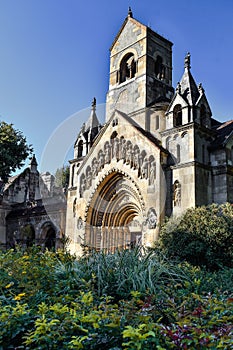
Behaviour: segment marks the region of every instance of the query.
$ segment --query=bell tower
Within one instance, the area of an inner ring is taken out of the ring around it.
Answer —
[[[174,91],[172,87],[172,43],[135,19],[130,8],[128,14],[110,49],[110,73],[109,90],[107,94],[107,108],[106,119],[110,118],[115,109],[119,110],[129,115],[141,112],[146,108],[157,103],[166,102],[170,102]],[[145,124],[142,120],[141,126],[145,129]]]

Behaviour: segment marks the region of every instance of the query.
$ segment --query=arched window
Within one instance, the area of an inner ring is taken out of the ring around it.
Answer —
[[[118,125],[118,119],[116,118],[117,119],[113,119],[112,123],[112,127],[114,127]]]
[[[72,165],[71,172],[71,185],[73,188],[74,184],[74,179],[75,165]]]
[[[82,157],[83,155],[83,142],[81,139],[78,144],[78,158]]]
[[[110,137],[111,140],[115,139],[117,136],[118,134],[115,130]]]
[[[45,239],[44,247],[48,249],[49,250],[53,250],[55,249],[56,241],[56,234],[55,229],[51,226],[48,230],[46,234]]]
[[[163,80],[165,77],[165,66],[164,68],[162,57],[158,55],[156,60],[155,63],[155,74],[158,79]]]
[[[176,147],[177,149],[177,153],[176,151],[177,155],[176,153],[177,157],[177,163],[180,163],[180,154],[181,154],[180,150],[180,146],[178,143]]]
[[[177,127],[182,125],[182,109],[180,104],[178,104],[174,107],[173,114],[173,123],[174,127]]]
[[[159,115],[156,115],[155,124],[155,130],[158,130],[160,126],[160,120]]]
[[[128,79],[132,79],[135,76],[136,72],[136,62],[133,53],[127,53],[129,54],[125,55],[120,64],[120,84]]]
[[[171,136],[167,137],[166,142],[166,148],[169,152],[170,150],[171,137],[169,137]]]
[[[200,110],[200,123],[202,126],[206,126],[207,116],[206,109],[205,105],[202,104]]]

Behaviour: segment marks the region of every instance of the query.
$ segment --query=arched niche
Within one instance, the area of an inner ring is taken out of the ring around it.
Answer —
[[[83,140],[80,140],[78,143],[78,150],[77,157],[79,158],[83,156]]]
[[[129,52],[123,57],[120,64],[119,77],[119,83],[123,83],[125,81],[129,79],[131,79],[135,76],[137,68],[136,68],[137,66],[134,54],[131,52]]]
[[[173,125],[174,127],[178,127],[182,125],[182,108],[180,104],[179,104],[175,105],[175,106],[173,110]]]
[[[48,221],[43,224],[41,228],[41,240],[40,244],[46,249],[50,250],[54,250],[56,247],[56,229],[53,224],[52,222]]]
[[[165,77],[165,66],[164,66],[162,57],[158,55],[155,62],[155,74],[156,76],[159,80],[163,80]]]

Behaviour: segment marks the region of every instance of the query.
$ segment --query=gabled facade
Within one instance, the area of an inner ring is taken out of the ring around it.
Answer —
[[[106,121],[101,125],[96,113],[96,99],[93,100],[89,118],[83,125],[74,144],[74,156],[70,163],[70,178],[67,196],[54,185],[54,178],[50,173],[39,174],[35,157],[32,158],[30,166],[20,174],[11,178],[0,194],[0,246],[13,247],[17,243],[28,245],[34,242],[50,249],[59,247],[62,232],[70,238],[70,250],[81,255],[84,248],[102,250],[113,252],[117,249],[126,249],[139,244],[151,246],[158,237],[160,224],[164,221],[165,216],[179,215],[188,208],[213,203],[233,202],[233,120],[222,123],[213,118],[202,84],[197,85],[191,73],[191,62],[189,52],[184,59],[184,74],[174,90],[172,83],[172,43],[135,19],[130,10],[110,49],[110,69],[109,88],[106,99]]]
[[[40,245],[45,248],[52,249],[57,248],[62,245],[60,240],[65,230],[66,206],[66,197],[60,188],[57,188],[54,183],[54,176],[49,173],[40,174],[37,169],[37,162],[35,156],[33,156],[29,167],[19,174],[10,178],[8,182],[4,187],[0,199],[0,248],[14,248],[16,244],[24,246],[29,246],[35,244]]]
[[[152,245],[159,235],[159,227],[165,216],[178,215],[188,208],[215,202],[233,201],[232,189],[233,181],[233,122],[221,123],[212,118],[211,110],[202,85],[197,85],[191,73],[190,53],[185,56],[183,76],[174,91],[172,84],[172,43],[135,19],[130,10],[110,49],[110,79],[106,102],[106,122],[101,128],[95,115],[95,131],[87,127],[93,119],[93,105],[89,121],[82,127],[74,147],[74,159],[70,161],[71,165],[70,186],[68,192],[66,233],[71,239],[70,249],[81,254],[83,245],[91,249],[113,251],[130,247],[136,244]],[[81,139],[85,146],[86,154],[77,149]],[[90,140],[85,136],[86,130],[94,137]]]

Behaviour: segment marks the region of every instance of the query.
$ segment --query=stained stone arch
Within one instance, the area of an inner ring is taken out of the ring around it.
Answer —
[[[113,170],[102,179],[97,186],[90,201],[87,206],[86,211],[85,245],[91,249],[102,249],[113,252],[117,249],[124,249],[133,245],[137,242],[141,241],[142,232],[137,232],[136,236],[132,228],[133,227],[132,222],[136,220],[140,222],[145,214],[145,205],[139,189],[134,180],[130,178],[130,176],[121,171]]]

